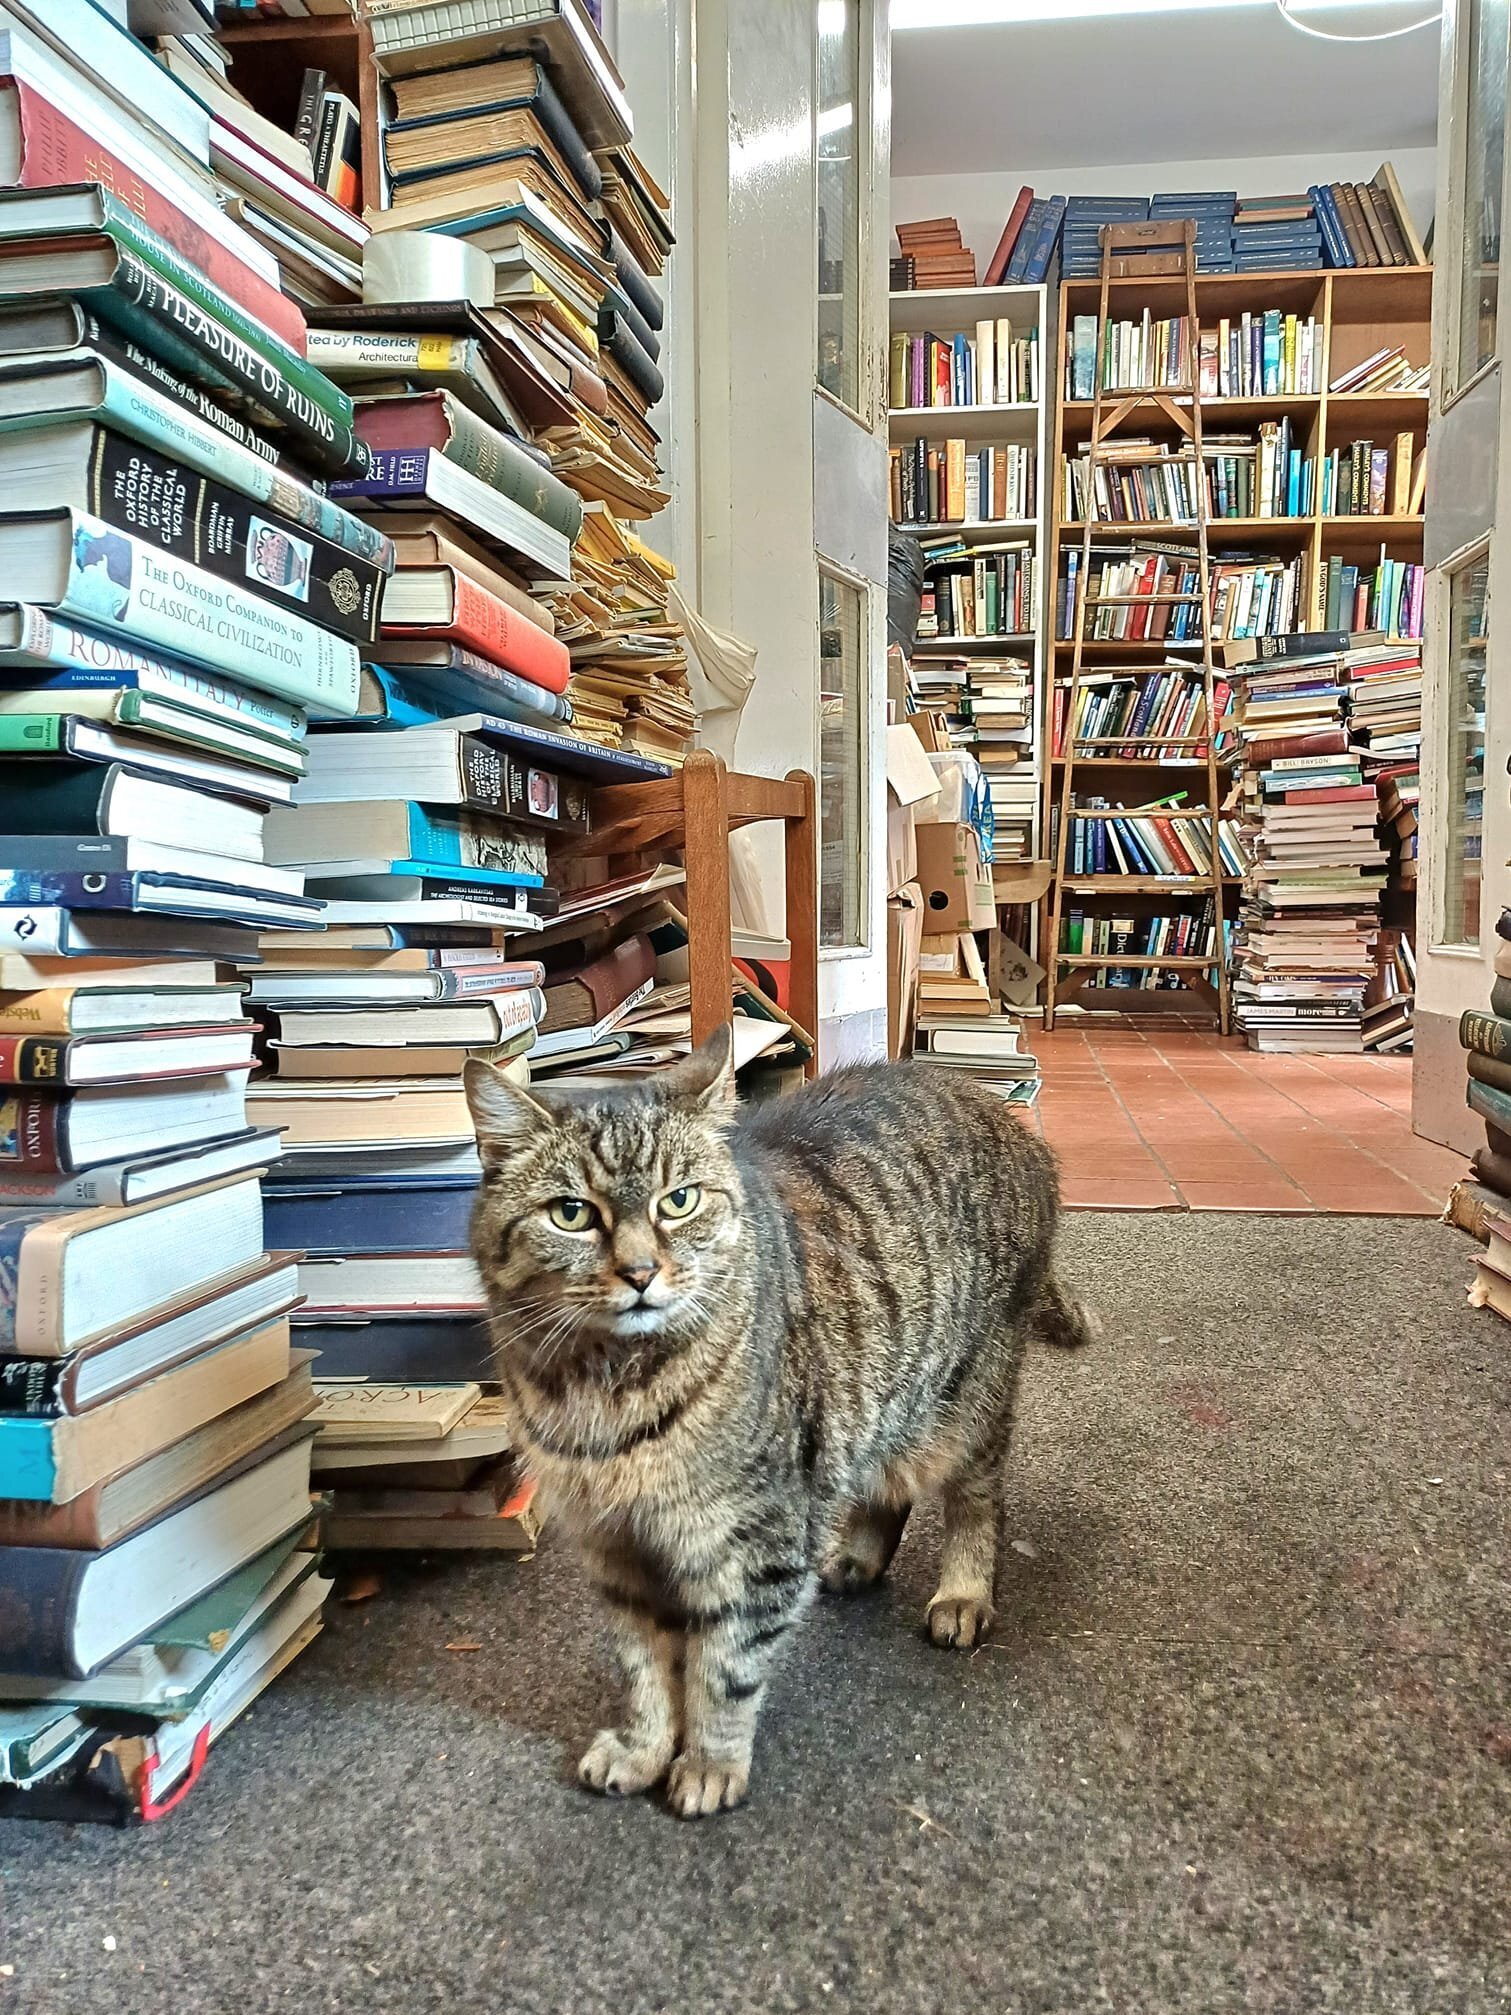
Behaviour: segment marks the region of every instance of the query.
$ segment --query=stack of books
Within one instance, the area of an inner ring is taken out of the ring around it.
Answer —
[[[1195,246],[1197,268],[1200,273],[1233,271],[1232,223],[1238,198],[1232,190],[1178,193],[1156,193],[1150,201],[1149,214],[1151,221],[1170,222],[1190,219],[1196,226]]]
[[[289,128],[264,115],[239,88],[232,55],[247,51],[244,43],[234,51],[206,34],[161,34],[153,44],[161,63],[203,109],[209,128],[209,164],[221,208],[276,259],[285,291],[305,307],[360,299],[367,227],[362,220],[360,117],[357,105],[324,70],[307,70],[299,78]],[[222,22],[246,25],[281,16],[262,5],[221,9]],[[324,0],[324,14],[350,13],[346,0]],[[147,10],[161,20],[164,9]]]
[[[1021,1021],[997,1010],[976,939],[965,933],[923,937],[919,963],[918,1010],[915,1041],[917,1053],[944,1067],[968,1073],[1010,1103],[1034,1104],[1041,1086],[1038,1061],[1023,1049]]]
[[[651,411],[662,399],[660,274],[672,242],[665,197],[633,150],[622,83],[578,0],[544,0],[481,38],[452,11],[428,6],[373,17],[374,52],[397,116],[384,133],[393,203],[367,211],[386,299],[320,317],[311,352],[360,398],[359,428],[374,450],[375,470],[349,497],[403,519],[399,570],[426,569],[424,608],[384,627],[404,643],[379,657],[409,687],[420,625],[426,665],[477,677],[480,660],[535,687],[512,695],[541,724],[571,720],[580,739],[679,762],[693,725],[683,635],[668,613],[673,569],[632,528],[666,505]],[[491,302],[455,300],[457,240],[491,268]],[[459,573],[494,599],[483,605],[453,582]],[[474,687],[468,706],[488,704]]]
[[[1472,1177],[1499,1198],[1511,1200],[1511,911],[1503,911],[1496,926],[1495,975],[1486,1009],[1466,1010],[1460,1020],[1459,1039],[1467,1057],[1467,1103],[1485,1127],[1485,1140],[1472,1157]]]
[[[1353,395],[1375,395],[1409,393],[1427,394],[1430,378],[1430,363],[1415,365],[1409,361],[1405,344],[1396,344],[1379,347],[1356,364],[1339,373],[1329,382],[1330,393]]]
[[[1238,273],[1315,269],[1323,264],[1323,241],[1312,195],[1304,193],[1242,198],[1235,205],[1232,223],[1232,267]]]
[[[1277,640],[1260,656],[1251,645],[1223,648],[1223,659],[1240,684],[1243,810],[1250,863],[1245,880],[1234,993],[1237,1022],[1252,1048],[1275,1051],[1349,1051],[1363,1048],[1363,1001],[1376,969],[1375,951],[1386,856],[1376,829],[1377,799],[1349,737],[1350,636],[1302,633]]]
[[[263,1031],[260,1071],[248,1099],[260,1122],[284,1129],[284,1152],[267,1200],[275,1235],[302,1252],[297,1338],[320,1353],[320,1377],[362,1380],[367,1388],[488,1380],[494,1374],[483,1287],[469,1251],[468,1223],[480,1169],[461,1073],[469,1055],[483,1056],[527,1084],[527,1053],[542,1061],[585,1049],[597,1056],[627,1007],[648,989],[653,960],[638,936],[615,945],[613,970],[601,991],[576,990],[533,949],[547,922],[570,934],[605,906],[602,891],[562,892],[572,847],[588,831],[590,783],[665,775],[661,765],[479,713],[405,728],[323,728],[310,738],[307,772],[290,807],[269,821],[269,852],[298,869],[326,901],[324,933],[313,941],[270,932],[245,979]]]
[[[98,182],[16,187],[0,198],[0,460],[10,471],[0,529],[0,1108],[0,1477],[0,1574],[10,1598],[0,1691],[35,1726],[39,1801],[71,1799],[84,1773],[116,1811],[143,1817],[190,1779],[204,1748],[316,1633],[326,1585],[300,1542],[309,1523],[309,1364],[290,1344],[297,1265],[266,1236],[261,1175],[278,1162],[279,1139],[247,1099],[254,1033],[233,968],[256,963],[259,931],[278,926],[304,944],[321,908],[267,838],[306,768],[307,708],[350,716],[393,554],[384,536],[334,503],[323,485],[366,467],[349,400],[305,358],[303,318],[259,244],[205,198],[210,143],[204,109],[107,16],[95,11],[73,58],[17,27],[5,32],[9,103],[116,181],[114,142],[153,164],[139,214]],[[119,101],[138,79],[144,103],[133,123]]]
[[[975,257],[963,244],[958,221],[951,217],[895,225],[900,257],[893,265],[892,284],[895,291],[928,288],[971,289],[978,283]]]
[[[534,1480],[522,1475],[511,1452],[512,1434],[504,1401],[472,1382],[437,1382],[422,1385],[320,1382],[313,1464],[316,1480],[330,1502],[323,1529],[332,1548],[381,1551],[484,1550],[529,1553],[540,1531]]]
[[[1101,230],[1105,224],[1147,221],[1150,215],[1149,198],[1135,197],[1074,196],[1066,200],[1060,239],[1060,276],[1062,280],[1098,276],[1101,269]]]
[[[1376,948],[1376,972],[1366,996],[1362,1028],[1364,1049],[1383,1054],[1410,1053],[1414,1046],[1414,997],[1416,978],[1416,958],[1410,929],[1393,927],[1382,929]]]

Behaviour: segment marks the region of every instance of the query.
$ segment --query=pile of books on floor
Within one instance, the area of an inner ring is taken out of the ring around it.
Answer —
[[[1511,910],[1503,910],[1497,923],[1492,990],[1485,1008],[1466,1010],[1460,1018],[1459,1039],[1467,1059],[1467,1103],[1484,1127],[1484,1143],[1475,1150],[1471,1163],[1472,1181],[1490,1194],[1481,1201],[1511,1209]],[[1484,1284],[1492,1290],[1483,1300],[1511,1320],[1511,1283],[1490,1281]],[[1503,1274],[1504,1265],[1492,1270]]]
[[[1418,874],[1422,673],[1420,645],[1358,639],[1349,653],[1351,746],[1359,753],[1363,778],[1376,791],[1378,830],[1388,858],[1383,914],[1390,927],[1382,930],[1377,952],[1377,973],[1366,1002],[1364,1037],[1366,1049],[1400,1051],[1411,1049],[1415,981],[1414,906]]]
[[[1414,996],[1416,980],[1416,960],[1411,927],[1382,927],[1376,947],[1376,971],[1365,998],[1362,1026],[1364,1050],[1384,1054],[1410,1053],[1414,1045]]]
[[[923,936],[919,965],[916,1052],[939,1065],[968,1073],[1010,1103],[1033,1104],[1037,1098],[1041,1083],[1038,1062],[1024,1049],[1021,1020],[997,1009],[976,938],[968,933]]]
[[[194,103],[108,16],[94,11],[71,63],[49,42],[9,30],[10,89],[38,123],[80,121],[106,138],[90,165],[114,179],[113,139],[153,160],[146,220],[97,183],[16,189],[0,200],[0,451],[10,508],[0,520],[0,1107],[0,1477],[0,1571],[10,1622],[0,1663],[7,1740],[0,1807],[69,1816],[150,1817],[195,1777],[208,1746],[317,1631],[327,1585],[308,1546],[311,1385],[307,1357],[290,1346],[297,1264],[267,1237],[262,1182],[281,1145],[248,1100],[254,1033],[233,968],[255,965],[259,932],[278,927],[305,944],[321,909],[267,841],[306,767],[307,707],[350,716],[393,554],[387,540],[316,487],[366,466],[346,396],[306,360],[302,317],[259,244],[204,197],[210,159],[204,121],[170,132],[159,121]],[[141,79],[142,108],[123,125],[120,94]]]
[[[1253,643],[1218,647],[1226,667],[1239,681],[1243,816],[1250,862],[1245,880],[1234,992],[1237,1023],[1254,1049],[1289,1051],[1345,1051],[1363,1048],[1363,1000],[1376,971],[1375,951],[1386,858],[1376,828],[1377,802],[1349,736],[1350,636],[1334,632],[1269,639],[1263,656]]]
[[[414,665],[446,671],[452,698],[488,708],[480,682],[504,671],[511,717],[572,724],[578,738],[678,763],[693,725],[683,635],[668,611],[673,569],[631,529],[666,505],[650,411],[662,399],[660,274],[672,241],[665,198],[633,151],[621,82],[577,0],[556,0],[532,25],[485,35],[486,51],[458,19],[425,14],[425,37],[405,41],[398,11],[373,18],[374,49],[398,115],[384,135],[394,197],[389,208],[369,207],[368,301],[319,314],[310,353],[358,398],[358,431],[372,451],[373,470],[343,495],[396,520],[400,584],[374,667],[378,684],[406,701]],[[472,295],[458,300],[457,258],[467,258]]]

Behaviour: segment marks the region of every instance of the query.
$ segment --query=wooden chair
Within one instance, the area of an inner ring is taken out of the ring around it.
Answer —
[[[786,933],[791,947],[789,1010],[794,1022],[814,1040],[814,1053],[806,1067],[809,1078],[817,1075],[818,842],[815,785],[810,773],[794,770],[781,780],[729,771],[719,758],[701,750],[690,754],[681,770],[666,778],[600,787],[593,795],[591,854],[613,859],[650,850],[681,849],[685,863],[693,1042],[698,1043],[730,1017],[731,934],[728,853],[730,832],[762,821],[781,821],[785,830]]]

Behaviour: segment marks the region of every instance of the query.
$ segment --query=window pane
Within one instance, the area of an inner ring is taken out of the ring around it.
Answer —
[[[863,836],[863,725],[865,605],[862,591],[853,584],[820,574],[820,827],[821,849],[820,896],[820,941],[824,947],[848,947],[863,944],[864,871]]]
[[[1449,606],[1448,749],[1447,788],[1441,860],[1441,909],[1437,941],[1446,945],[1479,944],[1480,927],[1485,735],[1488,558],[1482,555],[1451,577]]]
[[[817,382],[851,409],[859,409],[860,329],[860,179],[859,73],[860,39],[856,0],[816,0],[818,49],[817,150],[819,348]]]
[[[1467,108],[1465,126],[1464,234],[1457,383],[1462,384],[1495,354],[1508,58],[1508,0],[1474,0],[1468,42]]]

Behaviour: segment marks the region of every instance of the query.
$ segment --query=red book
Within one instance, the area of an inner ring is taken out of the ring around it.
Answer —
[[[567,647],[450,565],[401,569],[393,576],[385,602],[384,635],[447,639],[557,695],[567,689],[570,661]],[[398,621],[387,618],[388,598],[396,590],[406,614],[424,609],[427,619]]]
[[[1179,836],[1178,823],[1168,818],[1156,816],[1153,820],[1154,828],[1177,863],[1177,871],[1184,874],[1196,874],[1202,872],[1195,860],[1184,846]]]
[[[994,286],[1001,283],[1013,253],[1019,233],[1033,200],[1033,190],[1025,184],[1019,192],[987,269],[982,284],[986,286]]]
[[[1156,611],[1146,602],[1130,605],[1129,640],[1148,640],[1151,635],[1151,618]],[[1161,556],[1151,555],[1146,558],[1137,584],[1133,592],[1141,598],[1155,593],[1162,576]]]
[[[1283,804],[1305,806],[1310,805],[1375,800],[1376,794],[1373,784],[1355,786],[1337,786],[1325,788],[1290,791],[1283,793],[1280,800]]]
[[[1348,747],[1347,729],[1340,726],[1309,733],[1255,740],[1246,745],[1245,757],[1251,764],[1262,765],[1277,759],[1319,754],[1342,754]]]
[[[131,209],[182,258],[301,356],[306,352],[305,320],[299,306],[154,188],[139,177],[29,85],[14,78],[0,76],[0,133],[11,124],[15,135],[14,159],[17,165],[11,186],[33,189],[80,183],[98,183]]]

